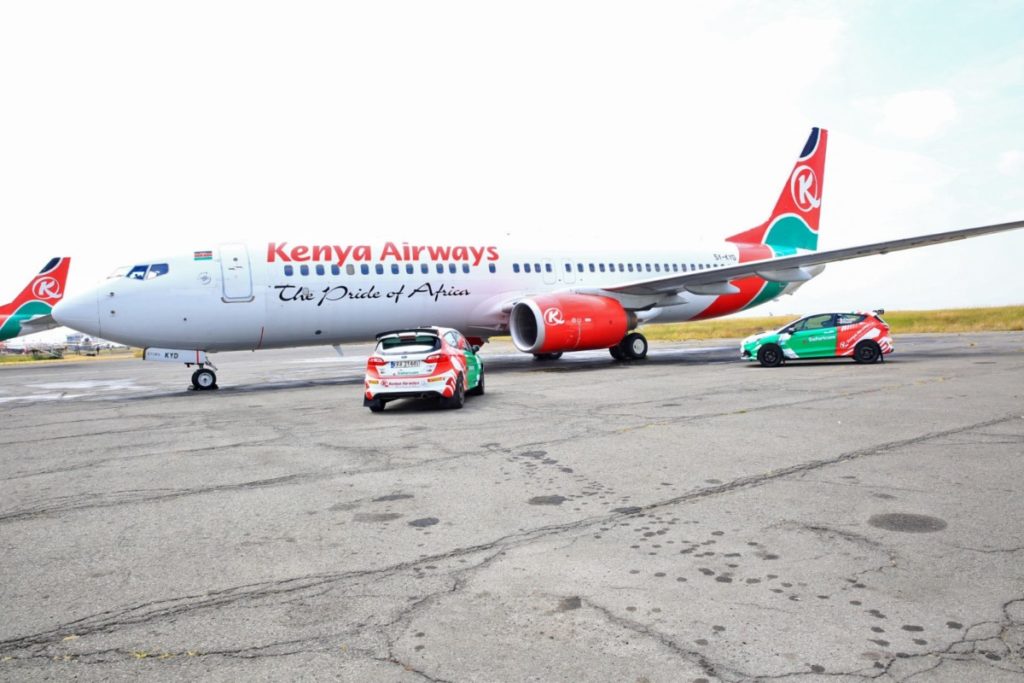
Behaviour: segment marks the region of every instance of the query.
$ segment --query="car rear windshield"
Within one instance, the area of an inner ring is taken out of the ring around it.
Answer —
[[[404,336],[388,337],[380,341],[378,345],[378,351],[385,354],[406,353],[416,353],[437,350],[441,349],[441,341],[439,337],[432,335],[421,334],[413,336]]]

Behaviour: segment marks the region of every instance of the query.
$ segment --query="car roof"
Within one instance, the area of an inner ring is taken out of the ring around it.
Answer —
[[[407,335],[414,335],[427,334],[435,336],[440,336],[449,331],[449,328],[429,327],[422,327],[418,328],[409,328],[392,330],[379,333],[375,336],[376,340],[380,340],[387,337]]]

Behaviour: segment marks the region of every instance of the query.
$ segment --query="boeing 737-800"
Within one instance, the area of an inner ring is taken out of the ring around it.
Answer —
[[[369,340],[382,330],[423,326],[453,327],[480,344],[491,336],[510,334],[517,349],[546,359],[570,351],[607,348],[616,359],[641,359],[647,354],[647,341],[636,327],[650,321],[687,321],[728,315],[792,292],[833,262],[1024,227],[1024,221],[973,228],[828,251],[817,251],[827,131],[815,128],[811,133],[768,220],[709,249],[653,247],[635,250],[636,240],[599,251],[519,247],[499,242],[464,244],[392,242],[358,244],[275,241],[265,244],[200,244],[184,255],[145,261],[123,269],[91,291],[61,301],[52,313],[59,323],[102,338],[145,348],[144,358],[196,365],[192,383],[198,390],[217,386],[208,353],[216,351],[275,348]]]

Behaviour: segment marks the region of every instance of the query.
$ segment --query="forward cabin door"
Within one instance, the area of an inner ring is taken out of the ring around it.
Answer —
[[[251,302],[254,298],[251,267],[247,247],[243,244],[231,243],[220,245],[220,259],[222,275],[223,291],[222,300],[227,303]]]

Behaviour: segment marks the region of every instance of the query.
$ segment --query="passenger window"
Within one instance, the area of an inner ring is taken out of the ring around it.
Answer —
[[[513,266],[513,272],[515,273],[519,273],[520,271],[520,267],[518,263],[514,263]]]
[[[429,274],[429,267],[428,265],[424,263],[425,264],[421,264],[421,273],[424,274]]]
[[[655,270],[656,272],[660,272],[661,270],[660,264],[655,264]]]
[[[837,326],[856,324],[861,322],[865,319],[864,315],[849,314],[845,315],[841,314],[837,318],[836,324]]]
[[[592,263],[590,263],[589,266],[589,270],[591,273],[595,272],[595,265]]]
[[[136,265],[127,273],[126,277],[129,279],[143,280],[148,269],[148,265]]]
[[[146,274],[146,279],[152,279],[166,274],[169,270],[168,264],[164,263],[155,263],[157,264],[152,264]]]
[[[545,271],[549,273],[553,272],[552,266],[550,263],[546,263],[545,266]]]
[[[470,267],[468,263],[464,263],[462,267],[463,272],[465,273],[469,273],[470,271]]]
[[[651,272],[652,270],[651,264],[650,263],[646,263],[648,264],[645,264],[645,268],[646,272]]]
[[[310,271],[308,265],[303,265],[301,266],[300,267],[300,272],[302,276],[308,276]]]
[[[600,263],[598,267],[599,267],[599,271],[603,273],[605,272],[605,265],[604,263]]]
[[[360,270],[361,274],[366,275],[370,274],[369,273],[369,268],[368,264],[361,264],[360,266]]]
[[[529,263],[525,263],[524,262],[523,267],[524,272],[529,273],[531,272],[531,266]]]
[[[375,265],[375,273],[379,275],[384,273],[384,269],[383,265],[379,263]]]
[[[457,265],[454,263],[449,263],[448,268],[449,268],[449,272],[453,274],[457,272]]]
[[[325,275],[325,269],[323,265],[319,264],[315,266],[316,273],[319,277]]]
[[[399,265],[397,264],[392,264],[391,266],[391,270],[392,274],[399,274],[400,270]]]
[[[440,263],[436,264],[436,270],[438,274],[443,274],[444,272],[444,264]]]
[[[632,272],[634,271],[634,267],[632,263],[626,265],[628,265],[628,272]]]
[[[579,273],[583,273],[585,269],[584,264],[578,262],[577,266],[577,270]]]
[[[541,271],[541,267],[540,263],[534,263],[534,266],[535,272],[540,273]]]
[[[294,274],[294,269],[292,265],[285,265],[284,268],[284,275],[288,277],[292,277]]]
[[[346,273],[351,276],[355,274],[355,266],[352,264],[347,264],[346,267]]]
[[[488,268],[490,273],[495,273],[496,271],[496,265],[493,263],[489,263]]]
[[[406,264],[406,270],[407,274],[413,274],[414,272],[414,268],[413,264],[409,263],[411,264]]]

